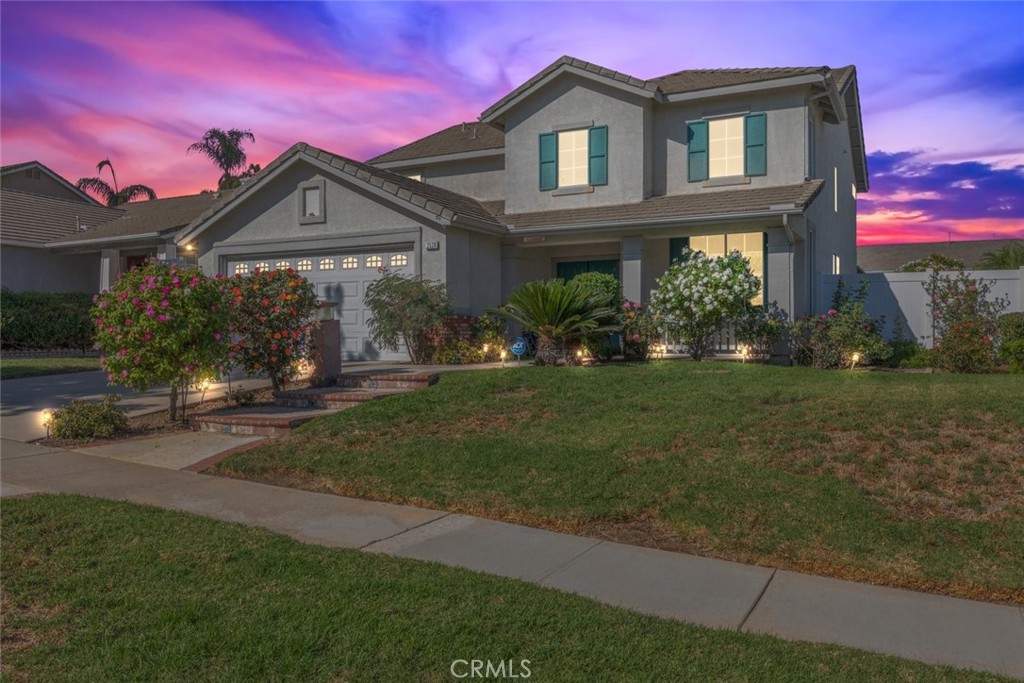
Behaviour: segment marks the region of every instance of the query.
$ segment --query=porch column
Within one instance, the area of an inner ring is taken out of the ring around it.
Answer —
[[[798,266],[794,257],[794,253],[797,247],[790,243],[789,239],[784,231],[780,229],[767,231],[768,238],[767,245],[767,261],[765,269],[767,284],[765,295],[765,302],[775,301],[791,315],[794,319],[803,313],[807,302],[797,302],[794,297],[794,268]]]
[[[109,290],[114,282],[116,282],[120,274],[120,259],[119,250],[115,249],[104,249],[101,251],[99,275],[99,291]]]
[[[175,259],[177,256],[177,248],[174,242],[165,242],[157,246],[157,260],[166,261]]]
[[[521,247],[509,245],[501,247],[501,303],[505,302],[510,294],[521,282],[521,266],[523,257]]]
[[[645,237],[628,237],[621,240],[622,276],[623,295],[628,301],[643,302],[645,298],[644,285],[646,280],[645,265]]]

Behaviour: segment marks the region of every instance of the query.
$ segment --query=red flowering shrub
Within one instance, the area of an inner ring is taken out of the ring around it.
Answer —
[[[221,376],[227,359],[229,327],[229,310],[219,283],[206,276],[196,267],[155,261],[122,274],[112,289],[95,296],[92,311],[97,343],[101,350],[101,365],[108,374],[109,382],[141,391],[159,383],[171,386],[170,419],[177,419],[177,398],[203,379]]]
[[[929,313],[932,319],[935,342],[935,358],[938,366],[951,372],[988,372],[994,368],[996,357],[994,340],[998,335],[998,322],[1000,314],[1008,305],[1008,301],[998,296],[992,297],[992,283],[979,279],[972,279],[962,270],[951,276],[934,271],[924,287],[929,297]]]
[[[624,359],[629,360],[644,361],[649,358],[652,344],[660,340],[661,333],[658,320],[645,308],[635,302],[627,301],[622,306],[622,340]]]
[[[239,364],[250,374],[266,373],[271,380],[274,390],[278,390],[295,376],[298,362],[308,358],[308,335],[309,325],[318,306],[314,287],[304,278],[290,268],[284,270],[257,271],[247,276],[238,276],[225,282],[234,307],[235,331],[241,336],[231,348],[233,360]]]
[[[952,324],[935,348],[935,356],[938,367],[951,372],[972,373],[982,373],[991,371],[993,365],[994,349],[993,339],[986,332],[985,325],[977,320],[966,320]]]

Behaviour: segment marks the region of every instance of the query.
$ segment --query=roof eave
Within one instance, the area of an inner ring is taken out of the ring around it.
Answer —
[[[120,244],[126,242],[156,240],[161,240],[170,237],[173,230],[168,231],[154,232],[86,239],[61,241],[57,240],[45,243],[45,247],[58,250],[69,249],[79,247],[90,247],[101,246],[107,244]]]
[[[417,166],[428,164],[468,160],[503,156],[505,149],[501,147],[491,148],[466,152],[457,152],[448,154],[428,156],[381,162],[369,161],[365,163],[387,170]]]
[[[665,95],[665,100],[669,103],[681,102],[762,91],[823,83],[825,77],[820,74],[810,74],[799,76],[793,76],[784,78],[718,87]]]
[[[549,225],[541,227],[518,229],[510,223],[508,233],[512,236],[528,236],[553,234],[570,234],[578,232],[599,231],[608,231],[633,228],[666,228],[694,223],[721,223],[745,220],[770,219],[787,215],[799,215],[804,213],[805,207],[794,205],[787,207],[764,211],[731,213],[727,214],[709,214],[681,217],[666,217],[653,219],[598,222],[590,222],[574,224]]]

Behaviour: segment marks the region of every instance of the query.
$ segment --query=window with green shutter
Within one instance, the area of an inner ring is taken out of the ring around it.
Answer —
[[[607,165],[608,143],[608,131],[607,126],[589,128],[588,141],[588,181],[590,185],[606,185],[608,181]]]
[[[670,264],[679,259],[684,249],[689,248],[689,237],[680,237],[678,238],[670,238],[670,253],[669,262]]]
[[[557,188],[558,184],[557,151],[558,153],[556,133],[544,133],[539,135],[539,182],[540,190],[552,190]]]
[[[745,150],[744,161],[744,175],[749,176],[765,175],[767,171],[766,144],[766,113],[757,113],[744,116],[744,146]]]
[[[693,121],[687,123],[688,130],[687,135],[688,181],[692,182],[706,180],[708,179],[708,121]]]

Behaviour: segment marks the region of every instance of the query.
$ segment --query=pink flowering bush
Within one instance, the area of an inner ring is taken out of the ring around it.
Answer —
[[[999,297],[992,297],[992,283],[979,279],[972,279],[961,270],[955,275],[948,275],[933,270],[928,282],[923,285],[929,297],[929,311],[932,321],[935,342],[934,355],[938,366],[950,372],[978,373],[991,371],[995,365],[1000,313],[1010,304],[1007,300]]]
[[[171,387],[170,420],[178,419],[178,396],[184,397],[189,387],[222,374],[228,354],[229,310],[219,283],[204,275],[198,267],[154,261],[122,274],[112,289],[95,296],[91,313],[101,354],[101,365],[108,374],[108,382],[143,391],[153,385],[166,384]],[[184,405],[180,416],[184,420]]]
[[[661,333],[658,319],[647,309],[636,302],[627,301],[622,306],[622,334],[623,355],[626,360],[644,361],[649,358],[652,344],[660,340]]]
[[[252,275],[240,276],[225,281],[233,309],[235,328],[240,337],[231,347],[232,361],[238,363],[250,374],[267,373],[275,391],[279,390],[295,376],[298,362],[307,359],[309,354],[308,331],[318,305],[314,287],[304,278],[289,267],[285,270],[255,271]]]
[[[686,345],[690,355],[695,360],[701,360],[708,351],[715,335],[724,323],[743,314],[748,304],[760,291],[761,282],[750,270],[749,262],[736,250],[726,256],[711,258],[702,252],[686,249],[657,282],[658,286],[652,293],[651,306],[652,312],[661,317],[666,330],[672,333]]]
[[[868,281],[863,281],[855,292],[848,291],[845,281],[840,279],[829,310],[817,316],[812,315],[804,316],[793,323],[790,329],[791,346],[795,360],[799,363],[822,369],[852,367],[856,353],[862,364],[869,364],[884,361],[892,355],[892,349],[882,336],[884,317],[872,318],[866,313],[864,304],[867,294]]]

